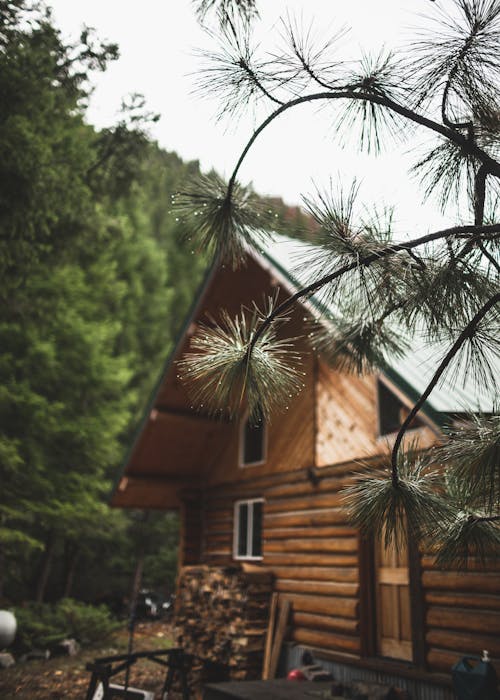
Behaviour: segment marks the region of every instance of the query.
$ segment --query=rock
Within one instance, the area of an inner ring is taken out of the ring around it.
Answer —
[[[41,650],[37,649],[33,649],[28,652],[22,655],[19,660],[23,662],[29,661],[40,660],[48,660],[51,655],[49,649]]]
[[[0,669],[4,669],[9,668],[15,665],[15,660],[13,656],[9,653],[0,653]]]
[[[78,654],[80,650],[80,646],[76,640],[72,638],[68,638],[63,640],[56,645],[52,649],[52,656],[74,656]]]

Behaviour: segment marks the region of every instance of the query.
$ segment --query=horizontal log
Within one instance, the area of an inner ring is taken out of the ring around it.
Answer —
[[[358,546],[358,539],[353,537],[335,538],[330,538],[292,539],[283,541],[270,539],[266,531],[265,536],[265,552],[293,552],[300,553],[304,552],[308,553],[317,552],[331,553],[346,552],[357,552]]]
[[[266,499],[274,499],[287,498],[309,494],[316,494],[330,492],[336,492],[353,482],[355,476],[349,473],[340,474],[332,477],[323,477],[320,469],[316,469],[315,474],[318,480],[315,486],[307,477],[304,481],[292,484],[286,483],[270,487],[265,490]]]
[[[207,542],[212,546],[215,544],[232,544],[233,540],[233,534],[231,530],[226,532],[211,533],[207,538]]]
[[[337,492],[330,492],[328,493],[295,498],[272,500],[266,499],[265,508],[266,514],[295,511],[338,507],[345,504],[345,496]]]
[[[271,552],[269,554],[266,548],[266,543],[264,543],[264,555],[266,566],[292,565],[327,566],[355,566],[359,563],[357,555],[343,554],[334,555],[317,553],[309,554],[298,554],[286,553],[282,554]]]
[[[425,589],[435,589],[453,591],[466,591],[484,593],[498,593],[499,589],[499,578],[497,573],[485,573],[462,571],[463,572],[447,571],[424,571],[422,578],[422,582]]]
[[[456,664],[460,657],[456,652],[435,648],[429,648],[426,658],[430,671],[443,671],[449,674],[452,667]],[[496,671],[498,676],[500,676],[500,659],[492,659],[492,664]]]
[[[340,651],[347,651],[353,653],[359,652],[360,648],[360,642],[359,638],[350,636],[323,631],[316,631],[304,628],[296,628],[292,631],[291,638],[293,642],[331,651],[337,650]]]
[[[222,523],[226,523],[232,521],[234,516],[234,509],[232,506],[231,508],[219,509],[210,512],[210,516],[206,517],[206,521],[207,525],[213,525]]]
[[[444,593],[432,591],[425,591],[425,600],[427,604],[433,604],[441,606],[477,608],[484,610],[500,610],[500,595],[485,595],[477,594],[471,595],[449,592]]]
[[[299,566],[273,566],[271,570],[277,577],[282,578],[300,580],[314,580],[334,582],[358,582],[358,569],[354,567],[349,568],[333,567],[315,567],[311,566],[307,567]]]
[[[279,592],[306,594],[311,593],[322,595],[326,595],[350,597],[357,597],[359,590],[359,583],[341,583],[325,581],[296,580],[286,579],[277,579],[274,585],[274,589]]]
[[[229,548],[211,548],[207,547],[204,552],[204,556],[208,558],[217,557],[232,557],[232,549],[228,547]]]
[[[348,619],[340,617],[334,617],[326,615],[322,615],[298,612],[292,612],[292,621],[295,626],[315,630],[321,630],[342,632],[348,634],[357,634],[359,627],[359,622],[355,619]]]
[[[269,527],[266,531],[266,538],[271,539],[309,538],[311,540],[318,538],[330,538],[357,537],[357,532],[354,528],[343,526],[318,526],[314,527],[291,527],[287,528],[279,527]]]
[[[480,654],[481,650],[486,649],[494,657],[500,657],[500,636],[481,633],[469,633],[457,632],[450,630],[431,630],[426,635],[426,641],[430,647],[437,647],[452,650],[462,654],[476,655]]]
[[[467,571],[465,572],[460,571],[455,573],[482,572],[496,572],[500,571],[500,558],[495,559],[490,558],[483,562],[481,560],[470,557],[467,563]],[[422,568],[426,570],[436,570],[435,556],[424,555],[421,559]]]
[[[306,527],[328,525],[337,525],[339,524],[348,525],[348,517],[346,509],[339,507],[340,508],[316,509],[309,509],[305,510],[281,513],[269,513],[264,509],[263,523],[266,530],[275,527],[284,527],[301,526]]]
[[[249,497],[256,492],[262,493],[274,486],[296,483],[303,484],[308,483],[307,474],[307,468],[301,468],[292,470],[252,476],[251,481],[234,481],[213,486],[206,490],[204,496],[207,503],[215,499],[220,498],[221,494],[235,499],[248,496]],[[343,462],[314,468],[321,480],[329,478],[339,478],[347,474],[358,472],[363,468],[359,463],[350,460]],[[365,464],[371,464],[375,470],[380,461],[380,456],[373,456],[363,460]]]
[[[352,597],[352,599],[343,597],[336,598],[332,596],[310,595],[287,594],[286,598],[291,602],[293,610],[297,612],[313,613],[348,618],[356,618],[358,613],[358,601]]]
[[[500,613],[488,612],[483,612],[476,610],[469,610],[462,608],[457,608],[451,609],[432,606],[428,609],[426,619],[428,628],[439,628],[454,629],[468,631],[475,631],[500,635]]]
[[[234,561],[230,555],[223,555],[204,555],[202,558],[202,562],[214,567],[218,566],[223,567],[227,566],[234,565]]]

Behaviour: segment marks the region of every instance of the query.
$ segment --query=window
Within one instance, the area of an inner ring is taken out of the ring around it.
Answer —
[[[384,436],[398,431],[409,412],[409,408],[379,379],[377,383],[378,407],[379,435]],[[423,425],[421,420],[417,417],[413,419],[410,427],[415,428]]]
[[[262,559],[262,523],[263,499],[257,499],[243,500],[235,502],[234,517],[234,534],[233,555],[235,559],[243,559],[258,560]]]
[[[265,423],[262,419],[255,423],[251,421],[247,415],[242,424],[240,435],[240,466],[247,466],[261,464],[265,461],[266,455],[266,427]]]

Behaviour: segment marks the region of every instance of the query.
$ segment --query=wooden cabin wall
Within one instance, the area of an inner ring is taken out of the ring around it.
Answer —
[[[378,436],[378,409],[376,391],[377,379],[375,375],[358,376],[338,371],[327,365],[324,361],[318,360],[317,380],[316,454],[316,465],[320,467],[350,460],[363,459],[386,453],[390,450],[396,435]],[[426,425],[417,429],[408,431],[406,440],[411,441],[417,439],[422,448],[435,444],[437,434]]]
[[[226,483],[206,491],[203,498],[203,522],[198,523],[204,538],[198,562],[213,566],[233,565],[233,534],[234,502],[239,499],[264,497],[263,542],[263,560],[251,563],[271,571],[275,577],[275,590],[286,595],[292,603],[291,641],[318,649],[349,661],[375,655],[363,637],[375,624],[373,620],[360,619],[367,610],[365,599],[370,582],[366,575],[365,545],[360,542],[356,531],[349,525],[340,490],[352,480],[352,474],[360,467],[352,462],[323,468],[319,482],[313,483],[306,470],[257,476],[245,482]],[[451,666],[462,656],[488,649],[500,676],[500,564],[493,563],[485,570],[474,569],[470,571],[439,570],[430,556],[422,555],[419,562],[423,607],[420,613],[424,647],[421,671],[449,673]],[[365,580],[361,581],[360,570],[364,566]],[[393,662],[393,670],[399,667]]]
[[[481,655],[483,649],[488,650],[500,678],[500,562],[489,561],[486,565],[470,563],[467,570],[440,570],[435,565],[433,557],[422,556],[422,583],[426,608],[426,617],[425,634],[427,653],[426,660],[430,669],[437,671],[448,671],[460,656],[470,654]]]
[[[263,559],[260,564],[275,574],[275,590],[286,594],[292,603],[293,612],[292,639],[296,642],[344,653],[358,655],[360,651],[359,620],[358,538],[354,529],[348,525],[339,488],[348,482],[352,464],[326,469],[318,484],[314,485],[307,475],[307,470],[277,474],[258,476],[242,483],[237,482],[221,485],[207,491],[204,500],[204,520],[205,543],[201,561],[209,565],[226,565],[232,562],[234,503],[237,499],[259,497],[265,498],[263,529]]]

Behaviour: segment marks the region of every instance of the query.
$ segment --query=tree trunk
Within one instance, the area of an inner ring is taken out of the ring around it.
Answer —
[[[143,574],[145,553],[145,548],[142,542],[141,545],[137,553],[136,564],[132,581],[131,593],[130,594],[130,609],[131,613],[134,611],[139,591],[141,587]]]
[[[44,550],[40,567],[40,571],[36,585],[35,598],[36,602],[43,602],[45,597],[46,589],[52,565],[55,550],[56,540],[55,532],[51,530],[48,535]]]
[[[134,613],[138,595],[142,582],[145,556],[146,550],[146,542],[147,536],[144,525],[146,524],[149,518],[149,512],[145,510],[142,514],[142,521],[139,527],[139,535],[136,552],[136,564],[133,576],[130,597],[130,614]]]
[[[2,548],[0,546],[0,604],[3,599],[4,595],[4,589],[5,569],[6,559],[5,554]]]
[[[75,575],[80,554],[80,547],[76,544],[66,543],[65,550],[66,548],[65,565],[65,579],[62,597],[68,599],[71,595],[73,587]]]

